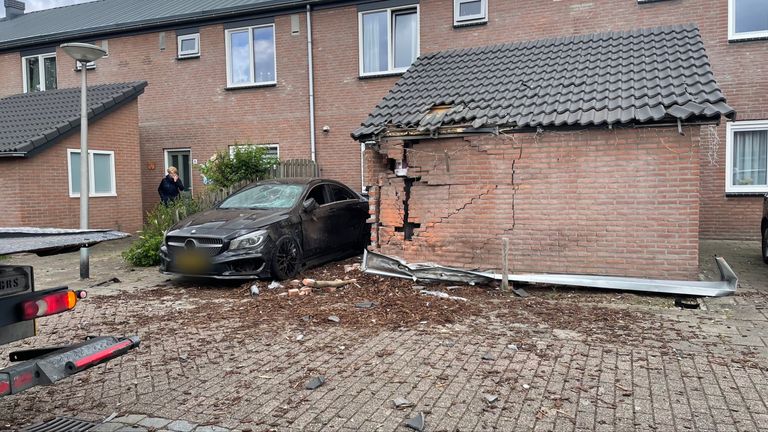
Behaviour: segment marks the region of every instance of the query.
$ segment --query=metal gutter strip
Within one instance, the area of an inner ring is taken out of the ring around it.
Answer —
[[[720,297],[734,294],[738,284],[738,277],[722,257],[714,257],[720,273],[720,282],[704,281],[691,281],[665,280],[624,277],[563,274],[509,274],[509,281],[595,288],[702,297]],[[501,280],[501,274],[447,267],[431,263],[421,263],[409,264],[399,258],[387,256],[373,252],[365,251],[362,270],[367,273],[409,279],[416,281],[455,282],[478,284]]]

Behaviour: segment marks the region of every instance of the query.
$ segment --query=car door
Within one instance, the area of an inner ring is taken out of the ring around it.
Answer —
[[[302,220],[303,244],[305,258],[312,258],[324,254],[332,241],[331,235],[333,222],[332,214],[327,193],[327,184],[318,184],[311,188],[304,199],[304,201],[313,198],[319,206],[310,212],[303,211],[301,216]]]
[[[367,218],[367,206],[361,201],[360,197],[345,186],[334,184],[329,184],[328,187],[329,196],[332,201],[332,212],[333,217],[332,236],[338,240],[339,247],[346,249],[356,246],[360,240],[364,222]]]

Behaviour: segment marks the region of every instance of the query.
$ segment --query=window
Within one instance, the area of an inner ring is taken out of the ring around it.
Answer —
[[[768,121],[745,121],[743,122],[727,122],[726,155],[726,192],[768,192]]]
[[[22,57],[23,77],[23,90],[25,93],[30,92],[50,90],[57,88],[56,59],[55,53],[44,54]]]
[[[768,38],[768,3],[764,0],[729,0],[729,40],[751,39],[758,38]]]
[[[457,26],[487,22],[487,0],[454,0],[454,25]]]
[[[181,35],[177,36],[177,42],[178,58],[182,58],[199,57],[200,55],[200,45],[199,47],[200,37],[198,32],[193,34]]]
[[[330,189],[331,197],[333,202],[343,201],[355,199],[359,199],[354,193],[347,189],[343,187],[336,185],[328,185]]]
[[[325,189],[325,185],[321,185],[315,186],[308,194],[306,199],[314,198],[318,205],[326,205]]]
[[[360,76],[366,76],[390,73],[404,72],[419,55],[419,23],[418,8],[410,7],[403,9],[389,9],[361,12],[359,14],[359,28]]]
[[[250,27],[226,30],[226,47],[227,83],[228,87],[237,87],[276,84],[276,58],[274,24]]]
[[[116,196],[114,153],[113,151],[107,151],[89,150],[89,182],[90,186],[89,197]],[[80,193],[80,151],[76,150],[68,149],[69,189],[70,197],[79,197]]]
[[[265,156],[274,158],[279,159],[279,144],[242,144],[240,145],[230,145],[229,150],[230,156],[234,155],[235,151],[240,148],[255,147],[262,147],[266,148]]]

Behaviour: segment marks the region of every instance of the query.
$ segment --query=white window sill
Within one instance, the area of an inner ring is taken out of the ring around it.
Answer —
[[[358,78],[361,79],[379,78],[397,76],[403,75],[408,69],[404,69],[402,70],[397,70],[369,73],[360,74]]]
[[[729,35],[728,42],[742,42],[760,40],[768,40],[768,31],[764,31],[762,32],[754,32],[739,34],[735,34]]]
[[[464,20],[456,22],[454,22],[453,27],[456,28],[460,28],[474,26],[483,25],[488,24],[488,20],[489,19],[485,18],[484,19],[468,20]]]
[[[757,194],[762,195],[768,193],[768,186],[750,186],[746,187],[728,186],[726,189],[726,195],[743,195],[748,194],[753,195]]]
[[[253,84],[253,83],[238,85],[230,85],[224,88],[226,90],[233,90],[253,88],[268,87],[273,87],[277,86],[277,81],[260,83]]]
[[[117,197],[117,193],[112,193],[108,194],[89,194],[89,198],[111,197]],[[80,198],[80,194],[69,194],[70,198]]]
[[[195,59],[200,58],[200,54],[191,54],[187,55],[183,55],[177,56],[176,60],[182,60]]]

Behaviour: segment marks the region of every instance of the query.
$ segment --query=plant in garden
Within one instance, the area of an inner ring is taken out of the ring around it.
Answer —
[[[225,150],[217,152],[206,162],[198,166],[207,183],[216,188],[225,189],[244,181],[253,181],[265,178],[269,172],[279,161],[275,158],[267,155],[266,147],[261,147],[250,144],[236,144],[235,150],[231,153]]]
[[[160,261],[159,251],[163,241],[164,233],[178,220],[201,210],[199,201],[189,197],[181,197],[164,206],[161,202],[153,209],[147,213],[146,222],[138,238],[122,255],[124,260],[133,265],[142,267],[158,265]]]

